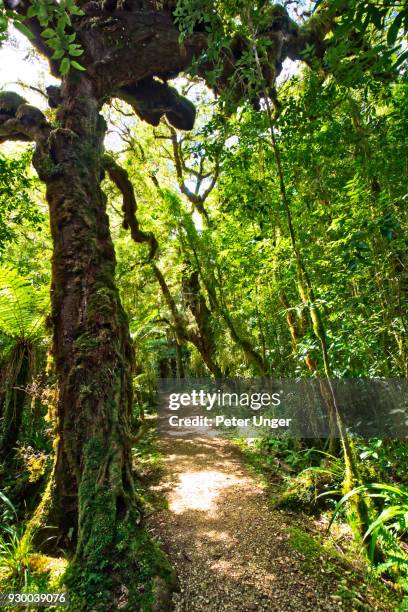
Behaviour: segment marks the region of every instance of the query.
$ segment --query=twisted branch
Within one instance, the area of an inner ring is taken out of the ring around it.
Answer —
[[[157,240],[152,232],[143,232],[140,228],[136,215],[137,211],[137,204],[134,192],[133,186],[125,169],[120,166],[112,157],[104,155],[104,166],[112,180],[122,194],[123,202],[122,208],[124,215],[124,221],[123,225],[125,229],[130,229],[132,239],[138,243],[148,243],[150,247],[149,262],[157,281],[160,286],[163,296],[172,315],[174,330],[179,343],[190,342],[197,348],[210,371],[217,377],[221,375],[219,367],[208,353],[205,339],[201,334],[189,329],[186,319],[180,312],[164,276],[159,268],[154,261],[157,252],[158,246]]]
[[[0,143],[8,141],[37,142],[43,141],[49,135],[51,128],[44,115],[39,109],[26,103],[26,100],[14,92],[5,91],[0,93]]]
[[[118,188],[122,194],[123,200],[122,209],[124,216],[123,227],[130,230],[131,236],[134,241],[140,243],[148,243],[150,248],[149,257],[149,261],[153,260],[158,248],[157,240],[152,232],[143,232],[140,228],[138,220],[136,215],[137,211],[137,204],[134,192],[133,186],[125,169],[120,166],[110,155],[104,155],[103,164],[111,179]]]

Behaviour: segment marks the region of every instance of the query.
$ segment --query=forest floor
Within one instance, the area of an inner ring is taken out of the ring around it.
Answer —
[[[151,494],[156,500],[162,498],[161,507],[152,513],[148,520],[148,528],[161,543],[178,575],[181,590],[173,595],[173,609],[179,612],[208,611],[274,611],[395,610],[389,591],[367,586],[365,576],[347,561],[324,547],[313,532],[313,521],[304,515],[275,509],[270,505],[271,492],[248,466],[239,448],[228,440],[205,438],[187,439],[163,439],[158,442],[161,459],[160,480],[150,484]]]

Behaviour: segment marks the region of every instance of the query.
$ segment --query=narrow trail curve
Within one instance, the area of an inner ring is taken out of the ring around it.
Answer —
[[[165,471],[161,484],[153,488],[166,496],[169,508],[157,512],[150,517],[149,528],[162,543],[179,577],[181,591],[173,595],[174,610],[181,612],[206,611],[247,612],[251,610],[286,611],[330,611],[343,609],[335,594],[336,582],[322,566],[311,575],[305,570],[302,555],[290,546],[287,528],[292,517],[268,507],[266,493],[259,482],[248,470],[238,449],[224,439],[162,439],[158,445],[164,456]],[[324,565],[317,557],[316,563]]]

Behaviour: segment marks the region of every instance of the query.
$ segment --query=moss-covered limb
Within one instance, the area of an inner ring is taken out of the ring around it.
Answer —
[[[178,129],[185,130],[191,130],[194,125],[196,113],[194,104],[184,97],[179,94],[175,88],[171,87],[166,83],[160,82],[150,77],[118,90],[117,95],[131,105],[139,117],[154,126],[159,125],[161,119],[164,115],[171,125]]]
[[[28,142],[32,141],[38,143],[47,139],[51,128],[42,112],[37,108],[26,103],[25,99],[13,92],[3,90],[0,94],[0,144],[9,140]]]
[[[279,295],[279,299],[285,310],[286,319],[291,338],[293,353],[296,355],[300,339],[304,335],[305,327],[304,321],[299,321],[295,315],[290,305],[289,300],[286,294],[283,290],[280,290]],[[305,363],[310,373],[314,374],[317,370],[317,362],[307,350],[305,357]]]
[[[176,359],[177,367],[177,375],[178,379],[184,379],[185,377],[185,372],[183,356],[182,348],[182,344],[178,342],[177,338],[175,338]]]
[[[233,319],[229,312],[229,308],[224,298],[221,280],[222,274],[217,267],[218,278],[217,279],[211,266],[204,266],[197,251],[197,245],[199,242],[196,229],[189,216],[185,216],[181,224],[186,232],[180,234],[182,245],[188,257],[192,259],[194,267],[205,291],[211,311],[219,315],[223,320],[230,334],[232,340],[240,348],[247,359],[262,376],[267,376],[269,371],[269,366],[264,360],[262,356],[254,347],[251,341],[244,337],[238,329],[238,325]]]
[[[202,326],[201,327],[196,319],[197,332],[190,328],[185,318],[178,308],[165,278],[158,266],[152,261],[152,268],[156,278],[162,291],[163,296],[169,309],[172,314],[172,321],[177,342],[181,344],[188,341],[196,347],[209,371],[215,378],[221,378],[222,374],[221,370],[214,356],[214,348],[209,342],[208,336]]]
[[[214,376],[218,379],[222,377],[222,372],[217,362],[215,355],[216,349],[212,326],[212,313],[208,307],[200,285],[198,271],[192,269],[188,260],[185,264],[182,277],[182,288],[183,296],[196,322],[199,333],[199,338],[201,346],[200,351],[207,366]]]
[[[216,353],[211,322],[212,318],[212,312],[208,307],[200,285],[198,272],[194,270],[186,257],[182,280],[182,289],[184,298],[196,323],[198,334],[188,329],[187,324],[183,324],[185,338],[195,345],[208,369],[216,379],[220,379],[223,374],[216,357]],[[210,220],[204,205],[206,200],[215,186],[218,177],[219,167],[217,162],[210,184],[204,192],[199,196],[200,185],[212,173],[205,173],[202,164],[199,171],[193,172],[196,179],[196,193],[192,192],[185,183],[184,174],[186,166],[176,131],[170,126],[170,139],[172,143],[174,163],[181,191],[209,224]],[[176,323],[179,316],[175,303],[165,282],[163,275],[156,268],[154,272]],[[153,181],[160,194],[161,190],[158,180],[155,176]]]
[[[104,166],[112,180],[121,192],[123,199],[123,203],[122,208],[124,215],[123,227],[130,230],[131,235],[134,241],[140,243],[148,243],[149,247],[149,257],[151,261],[154,258],[158,248],[157,240],[152,232],[145,233],[140,229],[138,220],[136,215],[137,211],[137,204],[134,192],[133,186],[125,169],[120,166],[110,155],[104,155],[103,162]]]
[[[191,342],[197,348],[210,372],[218,379],[223,375],[214,357],[214,349],[208,338],[208,326],[203,325],[202,316],[196,319],[198,332],[191,330],[185,318],[178,308],[164,275],[154,260],[158,247],[157,240],[152,232],[146,233],[140,229],[137,217],[137,204],[133,187],[127,172],[111,157],[104,155],[104,165],[111,179],[121,192],[123,198],[124,228],[130,230],[132,239],[138,243],[148,243],[150,248],[149,261],[155,277],[161,289],[164,298],[171,313],[177,343]],[[198,315],[197,310],[193,309],[195,313]]]
[[[220,309],[220,313],[230,333],[232,339],[242,351],[248,360],[249,363],[253,364],[261,376],[268,376],[269,368],[258,351],[254,349],[251,343],[238,332],[236,324],[232,319],[225,304]]]
[[[146,233],[140,229],[137,217],[137,204],[132,183],[126,170],[119,165],[111,156],[104,155],[104,165],[111,179],[122,194],[123,202],[122,208],[124,216],[123,225],[125,229],[129,229],[133,240],[137,243],[149,243],[149,259],[153,272],[160,287],[163,295],[172,315],[176,336],[181,343],[188,340],[188,336],[187,325],[178,309],[164,276],[156,264],[154,258],[157,252],[158,246],[157,240],[152,232]]]
[[[238,329],[237,325],[231,316],[225,301],[221,294],[221,299],[216,298],[215,303],[217,306],[217,310],[224,321],[229,331],[231,338],[236,345],[240,348],[247,359],[255,368],[261,376],[268,376],[269,370],[269,366],[263,359],[260,353],[255,349],[250,341],[242,336]],[[207,282],[207,290],[215,296],[217,295],[214,289],[209,289],[211,283]]]

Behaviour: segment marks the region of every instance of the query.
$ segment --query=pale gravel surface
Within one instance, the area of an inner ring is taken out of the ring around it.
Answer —
[[[179,612],[208,611],[244,612],[255,611],[303,612],[314,611],[353,610],[353,607],[345,607],[336,595],[338,578],[331,575],[323,559],[316,558],[316,567],[310,574],[305,568],[303,555],[290,547],[287,527],[294,523],[293,516],[268,508],[266,492],[256,478],[249,472],[239,451],[228,441],[217,439],[195,439],[188,440],[178,439],[161,440],[159,444],[165,462],[162,484],[151,488],[164,494],[168,502],[168,509],[157,512],[150,518],[150,529],[163,545],[176,569],[180,583],[180,592],[173,595],[173,609]],[[379,609],[375,606],[364,609]]]

